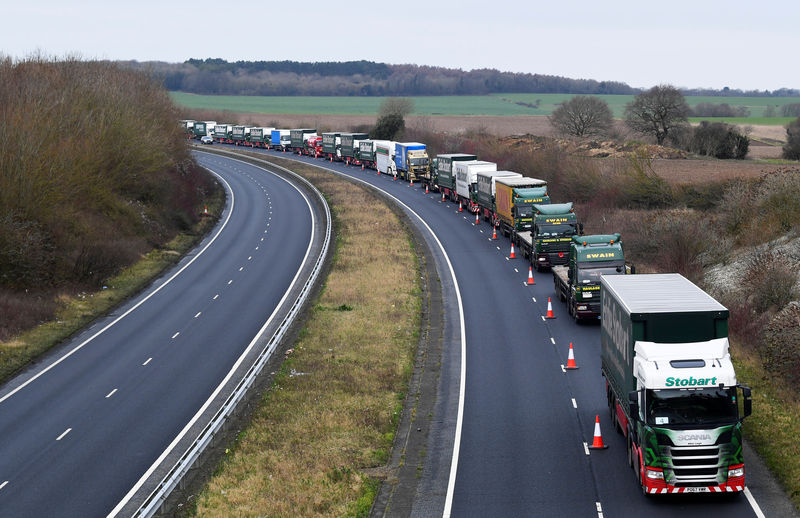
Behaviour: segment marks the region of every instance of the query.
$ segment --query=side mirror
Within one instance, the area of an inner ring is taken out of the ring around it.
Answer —
[[[638,418],[639,412],[638,395],[638,391],[631,391],[628,395],[630,410],[631,418],[636,419]]]
[[[751,390],[749,387],[741,386],[742,392],[744,417],[751,415],[752,411],[752,403]]]
[[[584,235],[584,226],[582,222],[580,222],[579,224],[578,222],[578,227],[579,235]]]
[[[636,273],[636,269],[634,264],[631,264],[630,271],[631,274],[635,274]]]
[[[568,279],[571,280],[572,280],[573,276],[573,271],[570,267],[570,269],[568,269]]]

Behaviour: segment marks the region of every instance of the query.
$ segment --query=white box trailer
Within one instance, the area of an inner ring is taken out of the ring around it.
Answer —
[[[396,172],[394,161],[395,149],[396,142],[392,141],[375,140],[373,142],[375,153],[377,170],[381,173],[394,175]]]
[[[460,201],[467,204],[470,209],[474,212],[477,208],[477,176],[478,172],[497,171],[497,163],[475,160],[473,161],[458,161],[453,163],[456,181],[456,192]]]

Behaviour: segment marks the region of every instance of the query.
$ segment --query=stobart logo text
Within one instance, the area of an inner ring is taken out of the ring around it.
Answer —
[[[695,386],[716,385],[717,377],[707,378],[695,378],[690,376],[687,380],[687,378],[667,377],[666,380],[666,387],[689,386]]]

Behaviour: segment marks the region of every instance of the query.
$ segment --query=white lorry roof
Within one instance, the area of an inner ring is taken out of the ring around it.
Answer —
[[[718,311],[728,311],[725,307],[712,297],[693,283],[681,275],[676,273],[668,274],[647,274],[602,276],[601,280],[604,290],[610,290],[618,301],[624,306],[629,313],[672,313]]]

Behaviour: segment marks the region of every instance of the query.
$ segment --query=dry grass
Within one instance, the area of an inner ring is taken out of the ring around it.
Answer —
[[[337,235],[337,247],[334,264],[304,332],[255,414],[249,428],[242,433],[198,499],[196,513],[200,516],[367,516],[379,484],[364,473],[366,469],[387,463],[418,336],[420,305],[417,261],[404,227],[394,213],[366,190],[306,166],[291,165],[292,169],[305,175],[323,191],[334,207]]]

